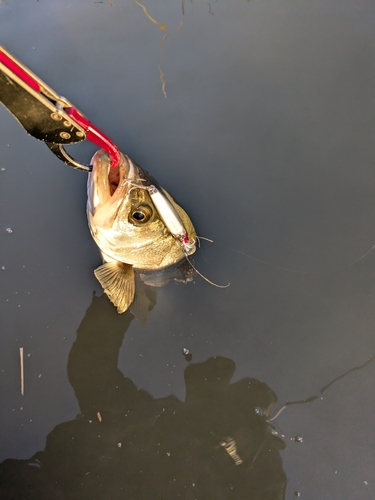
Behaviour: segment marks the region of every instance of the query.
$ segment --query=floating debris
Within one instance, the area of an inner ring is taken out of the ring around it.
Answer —
[[[13,230],[10,228],[6,228],[6,230],[9,234],[13,233]]]
[[[303,440],[302,436],[297,435],[292,438],[290,439],[293,441],[297,443],[302,443],[303,441]]]
[[[38,459],[34,459],[34,462],[32,462],[28,463],[28,466],[36,467],[40,468],[42,465],[41,461]]]
[[[182,353],[184,356],[186,361],[191,361],[192,359],[192,355],[190,351],[190,350],[185,347],[182,349]]]
[[[234,461],[236,465],[239,465],[243,463],[243,461],[237,452],[236,444],[235,440],[231,437],[227,437],[229,438],[223,439],[220,443],[220,445],[224,448]]]
[[[255,407],[255,413],[260,416],[263,416],[264,412],[262,408],[258,407]]]
[[[97,417],[100,423],[101,421],[102,423],[102,419],[101,414],[100,412],[97,412]]]
[[[23,397],[24,393],[24,352],[23,347],[21,347],[19,348],[20,358],[20,369],[21,387],[21,394]]]
[[[147,17],[150,21],[158,26],[160,30],[165,32],[165,33],[160,43],[161,53],[160,57],[159,72],[159,78],[161,83],[162,89],[163,94],[165,98],[167,97],[166,90],[165,91],[166,83],[164,77],[164,73],[162,70],[162,66],[164,50],[164,41],[169,38],[168,32],[167,25],[158,21],[151,16],[144,5],[138,0],[133,0],[137,5],[142,8],[143,11]]]
[[[148,19],[158,26],[160,30],[168,32],[167,31],[167,25],[159,22],[152,17],[148,12],[145,6],[137,0],[134,0],[135,3],[141,7]]]

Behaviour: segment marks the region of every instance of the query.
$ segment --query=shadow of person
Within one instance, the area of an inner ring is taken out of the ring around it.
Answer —
[[[267,385],[253,378],[245,378],[230,384],[236,364],[228,358],[216,357],[201,363],[190,364],[185,370],[186,398],[184,403],[172,395],[161,399],[155,399],[145,391],[140,389],[117,369],[119,351],[126,331],[134,317],[130,312],[117,316],[105,295],[94,298],[79,328],[69,356],[68,373],[82,412],[75,420],[58,424],[48,436],[45,450],[37,453],[29,460],[6,460],[0,466],[1,499],[114,499],[141,500],[182,499],[187,500],[230,499],[275,500],[284,498],[287,481],[279,451],[285,448],[284,442],[274,434],[266,419],[276,400],[276,395]]]

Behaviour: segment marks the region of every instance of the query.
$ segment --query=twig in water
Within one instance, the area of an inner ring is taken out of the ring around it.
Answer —
[[[20,356],[20,367],[21,385],[21,394],[23,397],[24,393],[24,351],[22,346],[19,350]]]

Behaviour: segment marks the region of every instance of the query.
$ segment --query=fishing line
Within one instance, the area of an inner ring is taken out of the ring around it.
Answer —
[[[214,283],[201,274],[195,267],[190,260],[189,260],[187,255],[185,255],[188,261],[191,266],[197,273],[200,276],[206,281],[216,287],[221,288],[226,288],[230,286],[230,282],[226,285],[219,285]],[[199,249],[200,247],[200,240],[204,240],[210,242],[210,243],[214,243],[215,242],[211,239],[205,237],[199,236],[197,236]]]
[[[230,282],[226,285],[220,285],[215,283],[211,281],[198,271],[194,265],[191,261],[186,253],[185,252],[185,257],[189,263],[192,268],[193,268],[195,272],[207,282],[212,285],[216,287],[224,289],[224,288],[228,288],[230,286]]]
[[[277,419],[280,415],[288,406],[300,404],[306,404],[318,399],[323,400],[323,393],[330,387],[335,383],[348,375],[353,372],[360,370],[364,368],[373,361],[375,360],[375,355],[362,364],[351,368],[345,372],[334,379],[323,387],[320,391],[320,396],[315,395],[309,397],[304,400],[302,400],[287,402],[279,409],[275,415],[267,420],[267,422],[271,422]]]
[[[197,237],[199,244],[200,247],[200,241],[201,239],[207,241],[211,243],[213,243],[215,242],[211,239],[205,237],[199,236],[197,236]]]
[[[232,251],[247,258],[274,268],[297,274],[305,274],[309,275],[320,274],[328,274],[338,272],[348,268],[356,264],[369,255],[375,248],[375,244],[364,254],[361,257],[350,263],[332,270],[324,271],[305,271],[297,270],[277,265],[263,260],[240,251],[223,244],[215,242],[216,244],[222,247]]]

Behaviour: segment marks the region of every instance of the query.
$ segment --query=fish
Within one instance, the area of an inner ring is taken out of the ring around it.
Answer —
[[[152,272],[172,268],[196,251],[197,236],[194,226],[184,209],[178,205],[169,193],[160,186],[150,174],[135,163],[126,155],[122,153],[119,165],[110,169],[110,156],[103,150],[98,150],[91,159],[92,171],[88,174],[87,191],[87,213],[88,225],[92,236],[100,250],[103,263],[93,272],[110,300],[116,307],[119,314],[124,313],[134,301],[136,290],[136,283],[144,277],[143,281],[148,285],[153,283],[151,278]],[[164,212],[165,204],[168,211],[174,213],[186,232],[182,235],[173,234]],[[157,279],[155,286],[160,286],[174,277],[172,272],[167,280]],[[161,203],[154,201],[153,192],[157,192]]]

